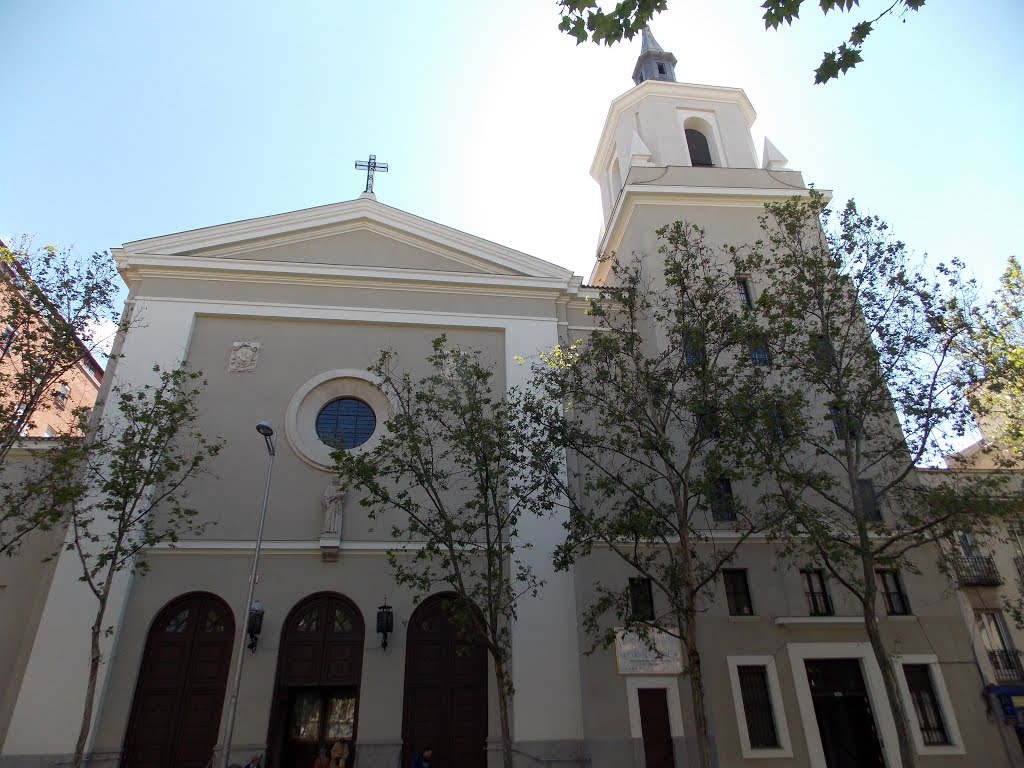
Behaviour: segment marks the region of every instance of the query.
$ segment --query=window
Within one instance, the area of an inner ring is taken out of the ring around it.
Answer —
[[[877,574],[886,609],[887,615],[910,615],[909,602],[903,590],[901,580],[897,571],[893,570],[877,570]]]
[[[376,427],[376,417],[371,407],[361,400],[351,397],[341,397],[328,402],[318,413],[316,421],[316,432],[321,441],[327,445],[349,450],[365,443],[373,433]]]
[[[840,407],[832,406],[830,409],[830,415],[834,432],[838,439],[845,439],[849,436],[855,438],[856,436],[855,431],[850,428],[851,424],[849,416]]]
[[[784,443],[789,439],[791,431],[787,419],[781,410],[777,408],[771,408],[767,414],[767,424],[770,436],[777,442]]]
[[[863,507],[864,519],[868,521],[882,521],[881,513],[873,483],[870,479],[858,479],[857,483]]]
[[[636,621],[651,621],[655,619],[651,580],[643,577],[629,578],[630,618]]]
[[[816,361],[821,370],[826,373],[830,372],[836,368],[836,357],[834,348],[831,342],[826,336],[819,334],[813,340],[813,348]]]
[[[737,278],[737,286],[740,299],[741,305],[747,308],[753,308],[754,304],[751,288],[748,278],[744,277]]]
[[[690,128],[685,128],[685,136],[692,166],[700,166],[709,167],[713,166],[709,144],[706,136],[698,130]]]
[[[8,324],[0,335],[0,352],[6,352],[16,336],[17,330],[13,325]]]
[[[693,367],[699,366],[705,363],[706,359],[706,349],[703,343],[695,336],[688,335],[684,340],[684,356],[686,365]]]
[[[736,520],[736,512],[730,479],[717,479],[712,487],[709,500],[713,520],[717,522],[728,522]]]
[[[757,366],[766,366],[770,364],[770,357],[768,347],[766,342],[762,340],[759,340],[750,342],[750,352],[751,362]]]
[[[903,669],[911,699],[918,719],[923,743],[930,746],[939,745],[946,745],[951,743],[945,726],[931,677],[928,664],[904,664]]]
[[[53,394],[55,406],[58,410],[63,410],[66,406],[70,392],[70,387],[65,384],[61,384],[57,390]]]
[[[726,594],[729,614],[735,616],[748,616],[753,615],[752,605],[746,569],[724,569],[722,573]]]
[[[662,63],[657,63],[657,70],[659,75],[665,75],[666,73],[666,68],[664,64]]]
[[[826,588],[823,572],[819,570],[801,570],[804,581],[805,597],[807,597],[809,614],[813,616],[826,616],[833,615],[833,607]]]
[[[696,436],[698,440],[716,439],[720,437],[720,424],[717,413],[712,412],[696,413],[695,420],[695,426]]]
[[[1007,630],[1004,618],[1001,611],[977,611],[975,615],[978,631],[987,654],[995,680],[999,682],[1018,682],[1024,679],[1024,672],[1018,651],[1014,647]]]
[[[779,748],[780,744],[774,717],[766,667],[762,665],[737,665],[737,673],[748,735],[751,749]]]

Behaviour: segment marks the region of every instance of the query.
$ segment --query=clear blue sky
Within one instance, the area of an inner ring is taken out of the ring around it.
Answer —
[[[392,168],[376,185],[379,201],[559,263],[588,276],[601,221],[598,188],[587,174],[609,101],[627,89],[640,42],[610,48],[579,45],[558,33],[555,0],[396,2],[61,2],[0,0],[0,88],[6,104],[0,126],[0,236],[23,234],[92,251],[146,237],[350,199],[363,189],[352,162],[373,152]],[[905,241],[940,260],[960,256],[990,286],[1011,254],[1024,254],[1018,192],[1024,173],[1024,65],[1024,4],[1017,0],[930,0],[919,13],[885,23],[868,41],[865,63],[837,83],[814,87],[811,72],[824,50],[843,40],[854,22],[889,3],[863,0],[860,14],[821,18],[813,0],[792,29],[766,33],[756,0],[673,0],[652,26],[658,41],[677,55],[680,81],[744,87],[759,114],[754,133],[769,136],[808,180],[887,218]]]

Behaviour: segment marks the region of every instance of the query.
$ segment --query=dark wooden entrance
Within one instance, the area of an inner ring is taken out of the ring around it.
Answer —
[[[857,659],[805,660],[806,669],[823,749],[828,768],[884,768],[884,760],[860,664]]]
[[[430,597],[418,607],[410,620],[407,640],[403,730],[403,766],[409,765],[415,754],[430,745],[437,765],[464,768],[485,768],[488,721],[487,676],[487,650],[482,643],[461,633],[450,618],[451,596]]]
[[[674,756],[668,709],[667,692],[664,688],[641,689],[637,691],[645,756],[646,768],[675,768]]]
[[[364,635],[363,619],[355,605],[345,597],[334,593],[319,593],[304,600],[293,609],[285,621],[279,654],[276,690],[269,742],[271,746],[270,763],[279,768],[311,768],[321,744],[330,749],[340,741],[347,756],[345,765],[353,764]]]
[[[129,768],[204,768],[211,758],[218,739],[225,689],[234,643],[234,622],[231,610],[220,598],[208,593],[193,593],[181,597],[166,606],[157,616],[149,631],[124,744],[124,767]]]

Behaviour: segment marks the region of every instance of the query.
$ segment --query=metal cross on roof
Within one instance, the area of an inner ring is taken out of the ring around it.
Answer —
[[[375,171],[388,172],[388,163],[377,163],[375,155],[371,154],[368,161],[355,161],[355,169],[367,170],[367,180],[364,192],[369,193],[373,193],[373,184]]]

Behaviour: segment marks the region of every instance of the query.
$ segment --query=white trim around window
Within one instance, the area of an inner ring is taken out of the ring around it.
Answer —
[[[793,754],[775,661],[772,656],[728,656],[727,661],[742,755],[745,758],[791,758]],[[776,748],[751,748],[738,673],[738,666],[765,666],[775,729],[780,746]]]
[[[672,739],[679,739],[684,737],[684,733],[678,683],[678,677],[637,675],[626,677],[626,687],[631,737],[635,739],[643,738],[639,704],[638,689],[659,688],[666,689],[670,729]]]
[[[966,754],[957,724],[953,707],[948,693],[937,657],[931,654],[895,655],[893,659],[896,669],[896,675],[898,688],[910,721],[916,752],[921,756]],[[924,745],[920,725],[903,669],[904,664],[928,665],[931,684],[937,701],[945,730],[950,743],[945,745]]]
[[[819,732],[805,665],[806,659],[857,659],[860,663],[887,767],[894,768],[901,765],[896,733],[883,683],[881,672],[868,642],[823,643],[791,643],[787,645],[801,720],[807,744],[808,757],[812,768],[828,768]]]

